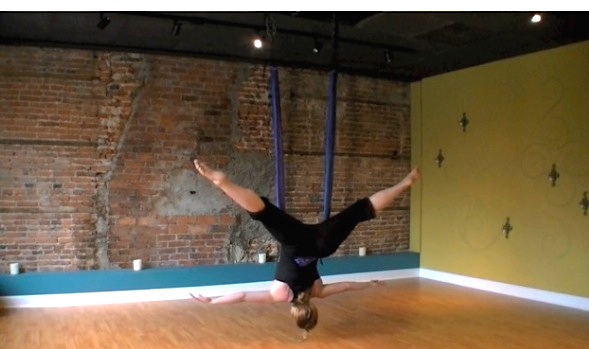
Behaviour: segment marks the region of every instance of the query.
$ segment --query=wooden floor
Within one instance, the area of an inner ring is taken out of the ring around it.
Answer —
[[[359,292],[344,294],[316,302],[320,310],[319,325],[304,342],[289,315],[287,304],[262,305],[246,304],[218,306],[199,304],[190,300],[141,303],[120,305],[34,309],[5,309],[0,317],[0,348],[9,349],[44,348],[75,349],[106,348],[110,349],[225,348],[315,348],[519,348],[589,348],[589,312],[582,311],[523,300],[422,279],[406,279],[388,282],[384,285]]]

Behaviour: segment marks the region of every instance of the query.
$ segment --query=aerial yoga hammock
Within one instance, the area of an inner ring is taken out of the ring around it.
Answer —
[[[328,102],[326,114],[325,145],[325,157],[324,166],[325,170],[324,179],[324,191],[323,212],[324,220],[330,216],[333,179],[333,170],[335,139],[334,132],[335,134],[336,120],[335,116],[336,106],[335,102],[337,79],[337,71],[333,70],[329,72],[328,95]],[[285,210],[284,185],[284,173],[283,156],[281,115],[279,86],[278,71],[276,67],[270,67],[270,90],[274,147],[275,173],[275,185],[276,205],[281,209]]]
[[[326,219],[330,216],[333,179],[333,173],[336,121],[337,69],[338,35],[339,26],[334,14],[333,22],[332,45],[332,62],[333,68],[328,75],[328,97],[326,114],[325,143],[324,174],[324,185],[323,218]],[[284,173],[282,139],[282,130],[278,70],[274,65],[270,69],[270,77],[269,81],[271,102],[275,168],[275,185],[276,203],[279,208],[285,210],[284,187]],[[267,16],[265,17],[267,28],[273,28],[273,23],[271,17]],[[268,29],[269,35],[272,39],[275,29]]]

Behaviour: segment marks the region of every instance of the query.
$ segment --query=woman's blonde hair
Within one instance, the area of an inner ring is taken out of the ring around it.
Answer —
[[[297,326],[302,329],[308,332],[313,329],[316,325],[318,320],[318,311],[315,305],[310,302],[310,290],[306,290],[306,291],[299,293],[292,303],[291,308],[291,314],[295,319]]]

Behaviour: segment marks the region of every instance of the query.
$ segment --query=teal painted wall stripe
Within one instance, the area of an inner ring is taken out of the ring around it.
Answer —
[[[39,294],[58,294],[88,292],[98,292],[187,287],[271,281],[274,275],[275,262],[261,264],[240,264],[148,269],[136,272],[132,270],[96,270],[65,272],[25,273],[17,275],[0,275],[0,296],[34,295]],[[419,254],[411,252],[405,252],[386,255],[380,255],[361,257],[334,257],[323,259],[323,264],[319,264],[319,270],[322,275],[331,275],[391,270],[419,268]]]

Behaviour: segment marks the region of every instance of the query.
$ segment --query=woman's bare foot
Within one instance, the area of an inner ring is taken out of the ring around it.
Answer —
[[[403,180],[403,182],[405,182],[408,186],[412,186],[415,183],[420,179],[421,175],[419,168],[415,167]]]
[[[414,183],[418,181],[420,177],[420,173],[418,168],[415,168],[408,174],[400,182],[393,186],[379,191],[370,196],[369,198],[375,211],[379,212],[392,204],[396,197],[397,197],[404,191],[410,188]]]
[[[195,159],[193,162],[196,169],[201,175],[213,183],[239,206],[249,212],[259,212],[263,210],[265,206],[264,201],[251,189],[242,187],[232,182],[231,181],[224,172],[217,170],[210,169],[206,164]]]
[[[205,164],[195,159],[194,161],[194,165],[196,169],[201,175],[209,180],[213,183],[218,186],[223,183],[226,179],[226,175],[223,171],[214,170],[210,168]]]

